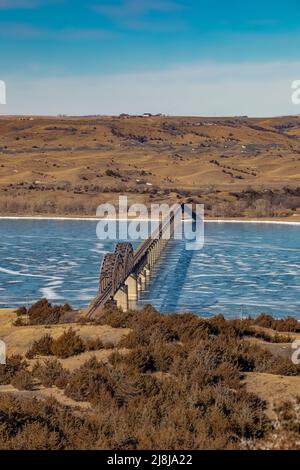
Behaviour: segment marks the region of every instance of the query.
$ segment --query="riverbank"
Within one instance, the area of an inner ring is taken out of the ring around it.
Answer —
[[[215,118],[165,117],[135,118],[110,117],[84,118],[36,118],[25,125],[22,118],[10,117],[0,121],[2,140],[0,178],[0,215],[11,217],[25,216],[36,217],[94,219],[99,204],[110,203],[117,207],[120,194],[126,195],[129,203],[155,204],[181,202],[205,204],[206,219],[300,222],[299,156],[300,146],[289,117],[263,120]]]
[[[224,223],[266,223],[281,224],[300,225],[300,214],[295,217],[275,218],[244,218],[246,217],[240,218],[239,217],[233,218],[211,218],[209,217],[205,218],[205,222]],[[97,221],[101,220],[99,217],[82,215],[82,216],[63,215],[59,216],[55,215],[30,215],[26,216],[20,215],[6,215],[4,216],[0,215],[0,221],[3,220],[53,220],[62,221],[66,220],[85,221]],[[126,220],[134,220],[134,218],[129,218]],[[105,219],[108,220],[116,220],[114,219]],[[148,219],[151,220],[157,220],[155,219]],[[118,220],[124,220],[123,218]],[[141,220],[146,220],[144,219],[138,219]]]

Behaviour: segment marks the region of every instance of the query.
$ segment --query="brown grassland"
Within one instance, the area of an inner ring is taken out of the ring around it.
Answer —
[[[149,306],[138,312],[107,308],[95,322],[88,322],[68,305],[52,306],[44,299],[28,309],[0,311],[0,336],[7,344],[8,364],[0,366],[0,449],[7,449],[260,449],[300,449],[300,366],[292,362],[292,342],[300,337],[300,323],[291,318],[277,320],[263,314],[256,319],[226,320],[221,316],[208,319],[191,314],[162,315]],[[103,202],[116,202],[119,194],[126,194],[130,202],[193,202],[204,203],[207,218],[262,218],[300,221],[300,117],[253,119],[246,118],[126,117],[49,118],[8,117],[0,119],[0,215],[94,216],[97,205]]]
[[[47,301],[43,300],[28,310],[0,312],[0,334],[7,344],[8,359],[6,366],[0,366],[0,449],[7,449],[231,449],[299,449],[300,431],[300,367],[291,361],[291,342],[300,336],[300,323],[293,319],[276,320],[265,314],[256,319],[226,320],[221,316],[205,319],[192,314],[161,315],[149,305],[139,312],[107,308],[97,320],[88,323],[82,316],[72,323],[66,323],[66,307],[52,307]],[[52,316],[54,310],[60,314]],[[40,310],[41,320],[37,321]],[[48,310],[49,322],[45,314]]]
[[[1,117],[0,122],[0,215],[44,215],[93,216],[99,204],[105,201],[116,202],[119,193],[128,195],[129,202],[201,202],[205,204],[207,217],[217,217],[278,218],[300,220],[300,117],[294,117],[250,119],[245,117],[227,118],[156,117],[115,117],[57,118]]]

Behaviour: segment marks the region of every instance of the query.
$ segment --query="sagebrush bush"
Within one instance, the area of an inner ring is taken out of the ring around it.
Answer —
[[[72,311],[72,308],[67,304],[61,306],[57,305],[52,306],[47,299],[41,299],[33,305],[28,309],[24,307],[21,308],[23,314],[27,313],[29,320],[30,325],[55,324],[59,323],[61,319],[67,312]]]
[[[37,355],[48,356],[53,354],[52,350],[53,346],[53,338],[48,334],[47,334],[38,340],[34,341],[34,342],[29,350],[27,351],[26,356],[29,360],[33,358]]]
[[[24,306],[20,307],[16,310],[16,314],[18,318],[19,317],[23,316],[27,314],[27,308]]]
[[[102,349],[114,349],[114,343],[110,342],[103,343],[99,338],[88,338],[85,342],[80,338],[72,328],[70,328],[55,340],[53,339],[51,335],[47,334],[38,340],[35,341],[25,355],[28,359],[32,359],[38,355],[47,356],[55,355],[62,358],[66,358],[80,353],[85,351],[94,351]]]
[[[56,356],[62,358],[67,358],[71,356],[77,355],[85,351],[85,346],[82,340],[72,328],[70,328],[65,332],[57,339],[53,340],[52,348],[52,353]]]
[[[300,375],[300,368],[290,360],[263,349],[260,342],[249,341],[249,336],[256,336],[269,341],[281,341],[273,334],[259,331],[254,319],[238,320],[227,320],[220,315],[211,319],[202,319],[193,314],[161,315],[154,309],[148,306],[140,312],[121,313],[118,309],[108,308],[96,322],[131,329],[131,333],[118,344],[126,349],[115,349],[109,354],[107,363],[102,362],[93,357],[71,372],[65,371],[57,358],[33,365],[32,376],[46,386],[56,385],[64,389],[65,395],[79,402],[90,402],[91,408],[88,414],[73,412],[54,403],[47,402],[47,413],[44,404],[32,403],[30,408],[27,403],[0,401],[0,415],[4,417],[4,427],[0,427],[0,448],[59,448],[64,449],[86,447],[97,449],[147,449],[151,450],[233,449],[264,442],[265,436],[269,436],[272,428],[265,414],[266,404],[258,397],[249,393],[241,379],[245,372],[263,372],[286,375]],[[62,357],[77,354],[85,349],[93,350],[104,345],[97,339],[83,341],[74,330],[69,329],[53,342],[52,351]],[[13,424],[6,419],[8,406],[18,413]],[[287,412],[284,420],[287,428],[289,420]],[[294,430],[294,414],[290,423]],[[29,432],[40,433],[34,438]]]
[[[290,316],[280,319],[274,319],[271,315],[265,314],[261,314],[254,320],[254,324],[263,327],[267,328],[271,328],[278,331],[285,332],[300,332],[300,322],[294,318]]]
[[[20,370],[15,374],[11,380],[11,384],[16,388],[20,390],[32,390],[34,386],[33,380],[32,376],[28,370]]]
[[[5,450],[52,450],[91,449],[97,447],[97,442],[100,437],[100,430],[95,424],[92,419],[84,418],[74,414],[68,408],[60,406],[57,401],[53,399],[41,400],[34,399],[30,400],[26,399],[18,399],[8,395],[0,395],[0,413],[1,417],[0,440],[0,449]]]
[[[103,394],[108,393],[112,396],[114,395],[114,385],[109,369],[102,363],[97,361],[95,357],[93,357],[86,362],[77,370],[72,373],[65,391],[66,395],[76,400],[81,401],[89,400],[91,401],[96,397],[100,397],[103,392]]]
[[[42,363],[38,360],[34,365],[32,371],[32,375],[40,381],[43,386],[47,387],[51,387],[54,385],[59,388],[64,389],[67,385],[69,377],[69,372],[65,369],[63,367],[59,361],[55,359],[46,360]]]
[[[12,379],[18,372],[26,370],[28,366],[27,362],[23,359],[21,355],[16,354],[9,357],[8,357],[5,365],[0,365],[0,385],[5,385],[10,384]]]
[[[13,325],[17,327],[22,326],[24,326],[24,322],[22,317],[20,316],[19,316],[14,320]]]
[[[105,348],[105,347],[101,339],[99,338],[88,338],[85,342],[85,349],[88,351],[95,351],[100,350]]]

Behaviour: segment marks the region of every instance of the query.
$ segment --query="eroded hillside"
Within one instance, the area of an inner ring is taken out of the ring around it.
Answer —
[[[296,217],[300,216],[300,146],[300,117],[291,117],[264,119],[234,118],[156,117],[30,118],[21,117],[4,118],[0,119],[0,214],[71,214],[93,215],[98,204],[104,201],[115,201],[119,193],[128,194],[129,200],[134,202],[185,201],[205,202],[207,215],[217,216]]]

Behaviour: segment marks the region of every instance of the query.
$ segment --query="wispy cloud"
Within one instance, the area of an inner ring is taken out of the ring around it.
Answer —
[[[30,9],[53,3],[57,3],[60,1],[58,0],[0,0],[0,9],[4,10],[23,9]]]
[[[0,37],[5,38],[25,39],[44,38],[55,40],[80,40],[85,41],[101,39],[112,39],[118,36],[117,34],[107,30],[101,29],[70,29],[62,29],[58,30],[36,27],[29,24],[16,22],[0,22]]]
[[[173,1],[147,0],[142,1],[140,0],[124,0],[117,3],[110,3],[99,5],[94,5],[93,9],[101,13],[114,19],[114,18],[123,17],[129,15],[139,15],[148,13],[152,11],[157,12],[168,12],[177,11],[180,7],[179,3]]]
[[[77,29],[65,29],[58,31],[52,33],[53,37],[58,38],[56,39],[85,40],[108,39],[112,39],[118,37],[117,33],[110,31],[102,29]]]
[[[167,20],[159,20],[136,18],[129,18],[124,20],[123,18],[122,25],[128,29],[131,29],[137,31],[145,31],[153,33],[165,33],[176,32],[178,33],[185,30],[187,24],[183,20],[175,19],[171,21]]]
[[[15,38],[19,39],[20,38],[24,39],[27,38],[29,39],[39,37],[43,35],[45,31],[25,23],[11,22],[2,22],[0,25],[0,36],[6,38]]]
[[[259,116],[291,114],[299,113],[299,106],[292,105],[291,96],[291,82],[299,78],[300,62],[271,62],[265,63],[231,64],[206,63],[192,64],[178,64],[166,69],[132,73],[121,73],[93,76],[57,76],[31,80],[25,76],[6,79],[10,89],[10,98],[5,109],[6,114],[118,114],[122,112],[138,113],[149,112],[156,113],[160,112],[176,115],[247,115]]]
[[[183,8],[183,4],[173,0],[121,0],[117,2],[98,5],[97,4],[92,6],[93,10],[115,22],[127,28],[134,29],[146,29],[159,30],[163,31],[173,29],[181,29],[183,25],[183,21],[176,18],[176,13],[180,12]],[[171,26],[171,18],[173,24]]]

